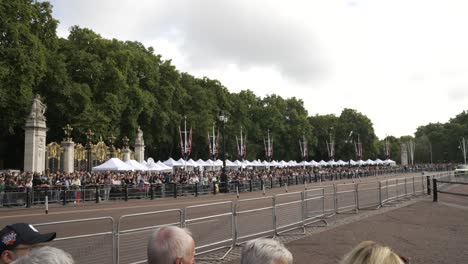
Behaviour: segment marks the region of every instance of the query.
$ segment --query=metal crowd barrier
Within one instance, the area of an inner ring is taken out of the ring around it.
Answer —
[[[274,236],[275,229],[274,225],[275,219],[274,200],[273,196],[262,197],[249,199],[241,199],[236,202],[235,213],[235,224],[236,236],[235,240],[236,244],[242,243],[249,239],[267,236]],[[260,203],[260,208],[254,207],[252,203]],[[271,219],[271,222],[266,220]],[[253,225],[252,223],[257,223]]]
[[[440,180],[436,178],[432,178],[433,190],[433,202],[438,202],[438,193],[460,196],[468,197],[468,193],[462,193],[450,191],[444,191],[439,188],[440,185],[448,186],[459,185],[468,185],[468,182],[466,182],[466,178],[462,177],[458,178],[451,181]],[[462,182],[461,178],[462,179],[464,180]]]
[[[3,206],[25,206],[27,203],[27,189],[25,188],[19,188],[11,190],[5,191],[5,193],[0,193],[4,196],[0,200],[2,200]]]
[[[290,231],[300,229],[304,232],[306,227],[311,226],[320,221],[327,225],[326,218],[338,213],[369,208],[377,208],[385,204],[411,196],[424,193],[426,180],[423,176],[405,178],[389,179],[377,182],[362,182],[354,184],[342,184],[326,185],[300,192],[287,193],[257,198],[238,200],[235,204],[231,201],[189,206],[185,208],[126,215],[120,217],[116,228],[112,217],[83,219],[40,224],[36,225],[43,231],[60,231],[55,243],[60,247],[71,253],[78,263],[145,263],[147,242],[152,230],[160,226],[173,225],[189,228],[196,242],[197,260],[206,253],[227,248],[226,254],[214,260],[224,259],[234,246],[253,238],[283,235]],[[178,196],[189,190],[178,189],[173,184],[159,185],[166,194],[172,190]],[[69,196],[75,200],[77,190],[61,190],[66,194],[65,199]],[[452,177],[450,173],[434,175],[434,179],[445,177]],[[190,185],[200,193],[203,185]],[[81,230],[79,235],[67,235],[67,232]],[[130,196],[131,187],[120,190]],[[157,191],[150,188],[147,192],[154,196]],[[83,198],[92,197],[92,189],[88,194],[84,193]],[[111,229],[102,231],[105,226]]]
[[[211,184],[203,184],[199,183],[197,184],[196,185],[196,196],[203,195],[207,195],[213,193],[213,185]]]
[[[294,230],[295,229],[302,228],[305,234],[303,214],[304,209],[303,208],[304,192],[294,192],[292,193],[279,194],[274,196],[274,207],[275,219],[274,223],[275,231],[275,235],[279,235],[288,231]]]
[[[325,210],[325,188],[319,188],[306,190],[305,189],[303,197],[304,197],[303,204],[304,202],[303,209],[304,207],[303,214],[303,220],[305,226],[310,226],[317,222],[324,222],[326,226],[328,224],[324,218],[326,217]]]
[[[336,201],[336,194],[335,185],[328,185],[326,186],[322,186],[320,187],[324,189],[324,212],[326,217],[330,217],[336,214],[336,206],[337,208]]]
[[[116,248],[114,237],[114,221],[112,217],[101,217],[97,218],[80,219],[63,221],[33,224],[41,232],[57,232],[57,238],[47,244],[49,245],[60,248],[71,254],[76,263],[116,263],[115,256]],[[75,235],[78,230],[79,234]]]
[[[381,207],[381,182],[362,182],[357,184],[357,210],[368,209],[377,209]]]
[[[183,214],[181,209],[173,209],[171,210],[166,210],[142,213],[124,215],[119,218],[117,229],[117,242],[116,263],[146,263],[147,244],[151,234],[151,231],[159,227],[170,225],[182,227],[183,225]],[[141,222],[145,223],[143,227],[141,226]],[[139,224],[136,226],[137,220]]]
[[[117,186],[82,186],[78,189],[71,187],[67,188],[63,187],[39,187],[32,189],[25,188],[5,191],[3,197],[0,201],[4,206],[30,206],[36,204],[43,204],[47,195],[49,203],[60,203],[64,204],[71,203],[114,200],[143,199],[152,199],[166,197],[190,197],[189,194],[196,196],[214,193],[215,188],[213,184],[179,184],[170,183],[166,184],[139,185]],[[266,189],[300,184],[304,184],[308,181],[320,182],[327,180],[362,177],[387,173],[391,173],[396,176],[413,171],[422,171],[426,168],[412,168],[407,170],[399,169],[388,169],[384,171],[357,172],[323,173],[315,173],[312,175],[277,176],[272,178],[264,179],[242,180],[238,182],[229,182],[229,191],[236,192],[238,187],[240,193],[245,192],[250,192],[264,188]],[[407,196],[412,193],[411,188],[416,192],[420,192],[419,184],[429,186],[428,190],[432,190],[432,182],[428,180],[421,183],[417,177],[412,187],[410,182],[406,182],[404,186],[400,180],[391,180],[381,185],[384,190],[382,194],[383,200],[390,199],[400,199],[403,195]],[[451,179],[452,172],[441,172],[430,177],[448,181]],[[438,171],[443,167],[430,169],[434,171]],[[441,184],[441,189],[445,186]],[[29,194],[26,190],[30,190]]]
[[[414,194],[424,194],[425,192],[425,183],[424,185],[425,180],[423,176],[419,176],[421,177],[413,177],[413,182]]]
[[[234,204],[230,201],[198,205],[186,207],[184,213],[185,217],[184,226],[190,229],[196,244],[197,255],[202,255],[217,250],[228,248],[227,252],[220,258],[216,259],[217,260],[225,258],[233,248],[235,241]]]
[[[357,185],[353,183],[348,183],[350,184],[337,184],[335,185],[336,201],[336,213],[342,213],[352,211],[358,212],[357,197]]]

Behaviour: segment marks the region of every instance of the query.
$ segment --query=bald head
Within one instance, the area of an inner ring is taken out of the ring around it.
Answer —
[[[190,264],[194,263],[195,249],[195,244],[190,232],[186,229],[173,226],[163,226],[165,227],[158,228],[152,235],[148,243],[147,256],[148,254],[148,264]]]

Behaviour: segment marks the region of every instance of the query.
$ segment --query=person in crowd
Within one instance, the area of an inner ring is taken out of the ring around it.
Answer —
[[[402,264],[409,263],[409,260],[407,258],[400,256],[394,252],[388,247],[379,244],[373,241],[363,241],[348,253],[344,257],[339,264]]]
[[[260,263],[265,264],[293,264],[293,257],[289,250],[277,240],[264,238],[259,239],[251,240],[246,243],[242,250],[241,260],[241,264],[256,264]]]
[[[75,175],[71,183],[72,187],[75,191],[74,192],[75,199],[74,203],[80,202],[81,198],[81,189],[80,191],[81,185],[81,181],[77,175]]]
[[[163,226],[165,227],[158,228],[152,235],[148,243],[147,252],[148,264],[191,264],[195,263],[195,243],[190,232],[186,229],[173,226]]]
[[[31,254],[20,257],[16,260],[11,263],[13,264],[74,264],[75,262],[70,254],[58,248],[46,246],[40,247],[32,249]]]
[[[40,234],[32,225],[24,223],[17,223],[15,224],[9,225],[4,228],[0,231],[0,264],[6,264],[11,263],[19,257],[21,256],[30,254],[32,249],[43,243],[53,240],[56,236],[55,232],[52,233]]]
[[[5,185],[4,178],[2,177],[0,177],[0,207],[4,206],[3,205],[4,196],[5,192]]]
[[[112,180],[112,176],[111,176],[110,172],[106,172],[108,173],[106,174],[103,182],[104,184],[104,200],[109,200],[111,188],[113,184]]]

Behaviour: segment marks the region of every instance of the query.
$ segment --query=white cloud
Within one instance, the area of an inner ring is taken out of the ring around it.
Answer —
[[[363,0],[267,1],[237,1],[215,0],[187,1],[96,1],[53,1],[55,15],[61,22],[59,33],[63,35],[67,28],[73,25],[88,27],[104,36],[141,41],[174,62],[178,68],[198,76],[205,76],[218,79],[233,92],[250,89],[260,96],[273,93],[286,97],[295,96],[303,99],[310,114],[340,113],[343,108],[353,108],[368,116],[372,120],[377,135],[381,138],[388,134],[397,136],[413,134],[418,126],[433,122],[444,122],[464,110],[468,104],[468,38],[464,32],[468,21],[466,1],[406,0]]]

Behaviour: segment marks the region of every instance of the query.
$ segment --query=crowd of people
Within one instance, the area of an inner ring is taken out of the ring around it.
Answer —
[[[68,253],[58,248],[42,245],[56,238],[56,233],[40,234],[31,224],[19,223],[4,227],[0,232],[0,264],[71,264],[75,263],[72,256]],[[147,244],[147,264],[195,264],[195,248],[196,242],[188,229],[174,226],[162,226],[153,232]],[[243,247],[240,260],[240,264],[256,264],[260,263],[271,264],[293,264],[293,255],[282,243],[275,239],[260,238],[248,241]],[[398,255],[390,248],[371,241],[363,241],[342,258],[339,264],[400,264],[409,263],[408,258]]]
[[[103,190],[102,199],[108,200],[112,188],[126,186],[130,188],[136,188],[148,192],[148,186],[153,185],[171,184],[211,186],[219,182],[222,170],[212,171],[207,170],[178,168],[171,172],[149,172],[139,171],[117,172],[94,172],[76,171],[72,173],[54,172],[47,171],[43,174],[26,172],[6,172],[0,173],[0,208],[9,198],[8,193],[17,192],[23,192],[28,189],[41,190],[49,189],[60,190],[79,190],[85,187],[90,188],[97,186]],[[265,169],[255,169],[231,170],[227,171],[228,181],[244,183],[250,180],[262,180],[266,182],[274,180],[293,178],[297,176],[303,176],[316,181],[320,181],[347,178],[353,178],[391,172],[446,170],[452,168],[452,164],[424,164],[411,166],[372,166],[350,167],[346,166],[338,167],[287,167],[283,168],[275,167]],[[60,195],[58,191],[54,194],[58,199]],[[75,195],[81,195],[78,191]]]
[[[19,188],[46,187],[55,186],[72,188],[84,185],[126,185],[175,183],[182,184],[193,184],[198,183],[207,185],[218,180],[222,170],[212,171],[195,169],[193,170],[186,170],[182,168],[178,168],[171,172],[148,172],[140,171],[118,172],[94,172],[76,171],[72,173],[53,172],[47,171],[43,174],[27,172],[14,173],[4,172],[0,174],[0,185],[4,186],[4,190]],[[442,170],[450,167],[450,164],[421,164],[423,165],[405,166],[374,166],[352,167],[345,166],[341,167],[292,167],[249,170],[231,170],[227,171],[229,181],[242,180],[274,178],[301,175],[321,175],[336,174],[351,175],[355,176],[377,172],[386,171],[409,171],[432,170]]]

